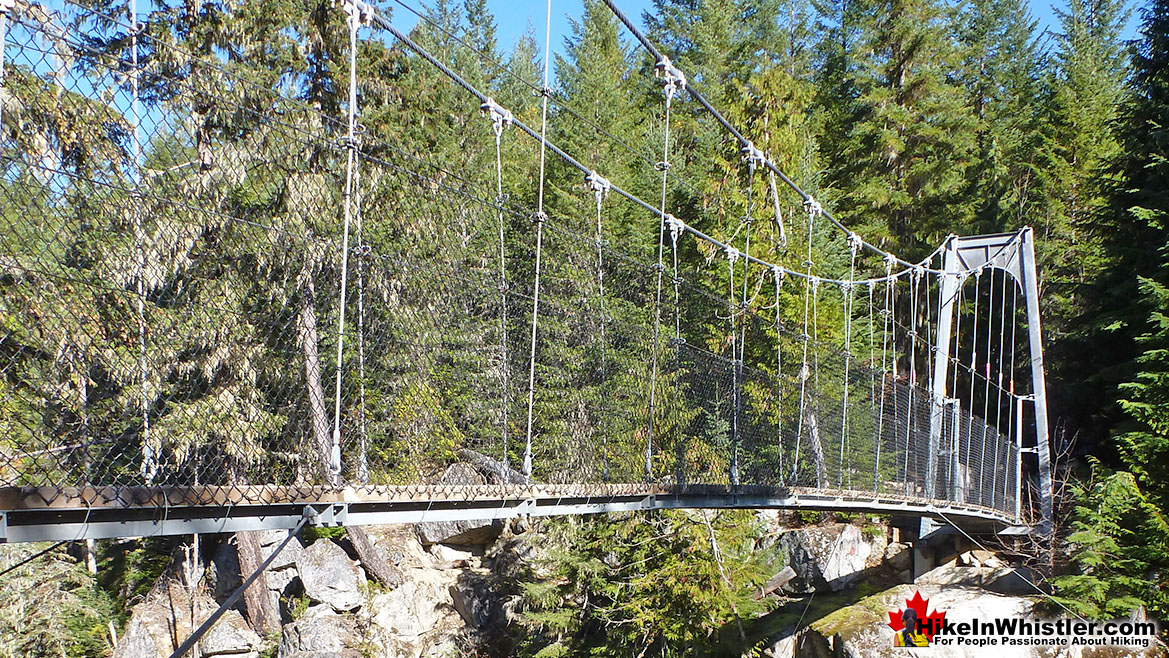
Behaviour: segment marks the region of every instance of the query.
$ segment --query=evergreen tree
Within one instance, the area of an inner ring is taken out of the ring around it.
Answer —
[[[857,231],[907,256],[933,248],[947,232],[959,232],[970,223],[970,209],[960,201],[967,170],[973,155],[971,132],[975,120],[965,102],[964,91],[952,74],[959,69],[959,51],[949,30],[947,8],[931,0],[889,0],[868,6],[859,51],[866,55],[855,73],[857,96],[837,161],[829,163],[831,184],[841,192],[839,215]]]
[[[1113,127],[1125,93],[1124,84],[1128,69],[1120,33],[1127,14],[1123,0],[1074,0],[1060,16],[1062,28],[1053,69],[1047,76],[1050,100],[1043,118],[1046,125],[1040,168],[1045,210],[1041,217],[1042,246],[1038,255],[1043,276],[1041,292],[1045,297],[1045,328],[1052,348],[1054,407],[1065,412],[1071,426],[1079,430],[1081,447],[1090,452],[1109,446],[1105,436],[1123,415],[1116,402],[1116,386],[1132,376],[1130,365],[1137,352],[1132,337],[1140,332],[1123,327],[1143,321],[1144,312],[1132,317],[1132,301],[1139,297],[1133,262],[1124,252],[1144,247],[1144,243],[1131,241],[1134,235],[1117,227],[1117,212],[1107,207],[1110,186],[1123,183],[1107,170],[1123,151]],[[1135,272],[1147,276],[1152,272],[1146,265]],[[1132,221],[1119,221],[1120,225],[1132,228]]]
[[[1101,283],[1110,292],[1092,312],[1102,314],[1111,331],[1096,333],[1093,345],[1111,348],[1096,358],[1121,360],[1111,373],[1119,380],[1120,406],[1127,416],[1114,430],[1119,456],[1110,465],[1127,469],[1112,474],[1105,464],[1093,463],[1101,481],[1090,489],[1077,492],[1075,531],[1069,538],[1078,572],[1056,580],[1064,599],[1081,604],[1088,614],[1115,616],[1138,604],[1147,605],[1156,616],[1169,615],[1169,524],[1165,518],[1169,507],[1169,248],[1169,138],[1169,3],[1157,0],[1146,10],[1141,38],[1132,56],[1131,90],[1121,107],[1116,146],[1119,155],[1110,170],[1107,205],[1095,215],[1111,269],[1103,274]],[[1109,389],[1102,399],[1116,399],[1116,389]],[[1109,345],[1099,337],[1113,337]]]
[[[976,114],[974,163],[969,170],[969,195],[975,214],[971,232],[988,233],[1012,230],[1027,224],[1040,203],[1036,171],[1036,152],[1039,146],[1039,78],[1042,65],[1034,32],[1036,23],[1021,0],[972,0],[959,16],[960,37],[964,52],[962,80],[969,92],[968,103]]]
[[[1141,353],[1135,360],[1137,378],[1122,386],[1124,411],[1139,424],[1121,435],[1121,452],[1125,465],[1137,475],[1142,487],[1163,512],[1169,509],[1169,380],[1169,167],[1165,154],[1169,152],[1169,17],[1164,0],[1158,0],[1146,11],[1142,37],[1133,56],[1132,93],[1122,109],[1122,121],[1118,136],[1123,155],[1115,169],[1115,180],[1103,229],[1111,234],[1106,245],[1118,266],[1113,281],[1128,279],[1128,290],[1138,278],[1142,301],[1131,313],[1145,315],[1128,322]]]

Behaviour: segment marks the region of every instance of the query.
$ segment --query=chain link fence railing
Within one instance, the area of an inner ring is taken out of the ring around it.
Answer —
[[[539,289],[534,281],[534,223],[521,202],[498,196],[492,170],[422,155],[426,145],[362,134],[350,139],[340,106],[291,96],[280,71],[179,48],[158,28],[68,4],[56,11],[20,2],[6,17],[0,156],[0,486],[86,503],[219,504],[304,500],[345,489],[372,496],[450,497],[512,494],[530,485],[553,485],[566,495],[592,496],[606,487],[798,487],[957,502],[1017,514],[1016,444],[964,408],[933,402],[927,389],[888,373],[871,340],[855,355],[816,331],[815,320],[779,318],[764,294],[748,305],[711,284],[720,258],[683,258],[683,271],[665,271],[658,305],[657,268],[596,232],[588,190],[561,191],[544,226]],[[845,307],[862,331],[886,330],[871,291]],[[485,124],[470,101],[458,110]],[[931,420],[939,447],[931,465]],[[531,475],[522,473],[530,441]]]

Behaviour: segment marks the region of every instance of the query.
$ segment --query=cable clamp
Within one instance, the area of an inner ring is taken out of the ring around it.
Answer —
[[[920,281],[924,276],[926,272],[925,266],[919,264],[912,267],[912,275],[915,281]]]
[[[740,151],[742,155],[743,160],[753,167],[763,167],[766,163],[766,155],[750,141],[745,141]]]
[[[737,261],[741,254],[737,249],[729,246],[725,248],[724,252],[729,262],[733,264]]]
[[[669,338],[669,342],[675,347],[679,347],[686,344],[686,341],[684,337],[676,336],[678,337],[673,337]]]
[[[850,232],[847,238],[847,242],[851,253],[854,258],[864,245],[864,241],[859,235],[854,232]]]
[[[916,340],[919,336],[918,332],[916,331],[909,331],[906,335],[912,340]]]
[[[611,191],[611,184],[608,180],[601,176],[595,171],[590,171],[586,176],[586,184],[591,191],[597,196],[598,202],[606,196]]]
[[[496,195],[494,199],[495,203],[501,209],[509,201],[510,197],[510,193],[501,193]]]
[[[502,282],[497,288],[501,293],[505,294],[511,290],[511,285],[506,282]]]
[[[803,206],[811,216],[823,215],[823,210],[822,205],[814,197],[810,196],[803,202]]]
[[[686,84],[686,78],[684,74],[674,66],[668,57],[664,56],[655,64],[655,76],[661,78],[664,82],[664,88],[667,99],[672,99],[680,88],[685,88]]]
[[[686,281],[682,277],[678,276],[674,276],[671,278],[673,286],[678,287]]]
[[[776,286],[779,287],[782,283],[785,276],[785,272],[778,266],[772,265],[770,269],[775,281]]]
[[[532,90],[532,95],[538,97],[544,97],[551,98],[554,91],[551,87],[545,86],[541,86],[540,88]]]
[[[511,112],[498,104],[494,99],[490,97],[480,105],[480,110],[486,114],[491,121],[494,134],[498,137],[502,134],[504,128],[514,123],[514,118]]]
[[[869,291],[871,294],[874,290],[875,292],[876,285],[876,281],[871,279],[866,282]]]
[[[802,343],[810,341],[811,338],[809,334],[805,333],[800,333],[795,337],[797,341]]]
[[[541,210],[532,214],[530,218],[534,223],[538,224],[542,224],[548,220],[548,214]]]
[[[667,214],[665,217],[665,224],[669,229],[672,240],[675,244],[685,226],[683,222],[672,215]]]
[[[654,164],[654,170],[661,172],[665,172],[669,170],[672,166],[669,162],[665,161],[659,161]]]
[[[883,263],[885,267],[886,277],[890,277],[892,270],[896,263],[896,257],[891,253],[886,253],[883,258]]]
[[[659,262],[651,265],[650,269],[655,272],[662,273],[666,272],[666,267],[663,263]]]
[[[816,291],[820,285],[822,281],[820,277],[816,276],[812,276],[810,279],[810,284],[813,291]]]
[[[360,258],[364,258],[369,256],[372,254],[372,250],[370,246],[366,244],[355,246],[352,250],[353,255]]]
[[[816,264],[811,259],[802,261],[801,266],[802,267],[809,270]]]
[[[370,4],[362,0],[339,0],[344,5],[343,9],[352,16],[356,13],[361,23],[368,26],[376,12],[375,8]]]
[[[847,294],[851,293],[854,289],[854,282],[848,281],[843,281],[838,284],[843,294]]]

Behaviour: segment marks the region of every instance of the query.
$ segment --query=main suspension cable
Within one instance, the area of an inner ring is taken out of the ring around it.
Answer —
[[[357,5],[372,23],[385,30],[401,43],[435,67],[454,82],[483,103],[489,102],[490,98],[443,63],[397,28],[374,8],[363,0],[344,0],[345,2]],[[513,116],[513,125],[537,141],[568,164],[586,175],[593,171],[552,142],[542,137],[540,133]],[[662,214],[660,209],[614,183],[610,182],[612,192],[624,198],[659,218]],[[686,223],[679,221],[679,226],[686,232],[720,250],[725,250],[729,245]],[[768,268],[780,268],[786,275],[806,280],[809,274],[766,261],[752,255],[749,260],[753,263]],[[896,277],[908,276],[910,269],[897,271]],[[843,280],[823,278],[824,283],[839,283]],[[819,207],[813,200],[805,207]],[[862,283],[869,280],[856,281]]]
[[[740,146],[744,148],[751,146],[751,142],[688,81],[684,85],[685,90],[720,124],[738,140]],[[668,62],[668,59],[617,6],[614,0],[601,0],[625,26],[635,38],[658,62]],[[798,195],[803,203],[815,202],[815,199],[778,168],[770,158],[765,158],[764,165]],[[905,267],[915,267],[927,262],[938,252],[937,250],[922,262],[912,263],[862,240],[862,244],[865,248],[883,257],[890,256]],[[823,215],[838,229],[848,235],[853,232],[845,226],[828,212],[823,210]],[[936,271],[930,270],[936,273],[941,273],[940,269]]]
[[[540,85],[524,77],[499,60],[495,56],[476,47],[450,29],[427,14],[422,12],[401,0],[393,1],[427,24],[443,33],[447,37],[489,65],[495,70],[505,74],[512,79],[539,95]],[[627,141],[617,136],[586,116],[586,113],[576,108],[561,92],[550,90],[549,100],[574,119],[588,126],[598,134],[607,138],[644,163],[652,167],[656,165],[656,161],[650,156],[636,148]],[[699,192],[693,183],[675,174],[674,178],[693,192]]]

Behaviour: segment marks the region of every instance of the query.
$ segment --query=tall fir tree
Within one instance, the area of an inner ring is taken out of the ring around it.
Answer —
[[[1121,405],[1136,425],[1123,428],[1120,441],[1122,459],[1163,512],[1169,511],[1169,159],[1165,158],[1169,151],[1169,14],[1165,0],[1159,0],[1146,10],[1142,38],[1133,55],[1132,91],[1122,110],[1118,137],[1122,155],[1114,169],[1114,182],[1102,228],[1109,236],[1105,244],[1117,265],[1112,280],[1130,290],[1134,284],[1140,288],[1142,303],[1133,310],[1139,318],[1127,323],[1141,353],[1136,359],[1136,378],[1123,385]]]
[[[1107,218],[1108,165],[1122,153],[1114,129],[1128,68],[1121,32],[1127,16],[1125,0],[1072,0],[1066,11],[1058,13],[1062,27],[1054,62],[1045,79],[1048,98],[1043,115],[1045,141],[1040,151],[1040,182],[1045,201],[1037,229],[1042,237],[1038,256],[1042,273],[1041,290],[1045,300],[1045,325],[1053,368],[1053,404],[1057,416],[1066,418],[1083,450],[1108,449],[1105,437],[1123,413],[1115,403],[1116,386],[1132,374],[1127,368],[1136,351],[1129,330],[1116,331],[1127,322],[1121,317],[1137,295],[1136,282],[1124,269],[1129,266],[1117,252],[1106,245],[1112,232],[1099,221]]]
[[[963,50],[962,80],[968,91],[968,102],[975,114],[975,160],[970,168],[968,193],[974,214],[971,230],[980,234],[1011,230],[1027,224],[1039,201],[1036,153],[1039,143],[1039,108],[1041,59],[1035,35],[1036,23],[1022,0],[972,0],[958,17],[959,36]]]
[[[967,170],[972,159],[974,118],[965,102],[964,91],[953,72],[959,70],[960,52],[949,28],[949,8],[932,0],[887,0],[865,7],[864,31],[857,48],[861,58],[848,84],[855,85],[856,97],[841,147],[834,150],[838,160],[829,163],[831,185],[840,191],[839,215],[856,230],[891,249],[911,255],[932,249],[948,231],[959,232],[970,223],[971,209],[961,201]]]
[[[1076,492],[1078,501],[1073,517],[1075,531],[1069,538],[1076,571],[1056,580],[1060,595],[1092,615],[1116,616],[1141,603],[1161,618],[1169,612],[1169,435],[1169,159],[1169,2],[1156,0],[1144,11],[1143,29],[1132,55],[1131,87],[1119,109],[1115,146],[1117,155],[1108,170],[1102,207],[1092,214],[1109,269],[1094,273],[1107,293],[1098,295],[1089,312],[1102,318],[1101,329],[1088,336],[1098,353],[1094,364],[1115,362],[1095,384],[1109,387],[1098,393],[1098,399],[1118,401],[1124,416],[1110,423],[1117,450],[1105,463],[1094,461],[1095,485]]]

